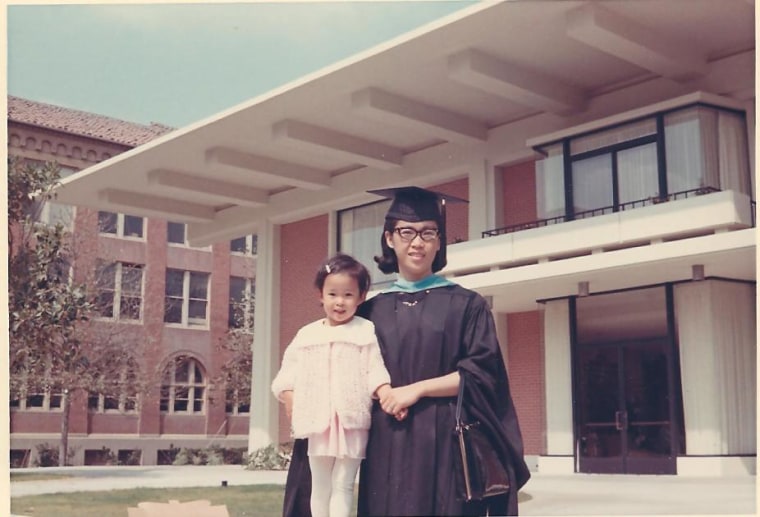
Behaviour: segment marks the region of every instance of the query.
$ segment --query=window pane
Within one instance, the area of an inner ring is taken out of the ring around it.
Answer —
[[[611,207],[613,203],[613,196],[611,166],[611,158],[609,154],[602,155],[573,162],[572,167],[572,182],[574,209],[576,215],[585,211],[606,207]]]
[[[165,291],[167,296],[183,298],[183,290],[184,272],[179,270],[167,269],[166,272],[166,284]]]
[[[122,295],[120,302],[120,318],[139,320],[140,318],[141,297],[131,297]]]
[[[114,291],[102,291],[98,293],[96,302],[97,306],[98,313],[103,317],[113,317]]]
[[[608,130],[598,132],[582,137],[572,139],[570,145],[571,155],[576,155],[585,152],[606,147],[636,139],[642,137],[656,134],[656,122],[655,117],[641,121],[635,122]]]
[[[536,162],[536,186],[537,214],[539,219],[547,219],[566,215],[565,214],[564,157],[561,144],[545,150],[548,156]]]
[[[44,395],[40,394],[34,394],[27,397],[26,404],[27,408],[42,408],[44,405]]]
[[[119,406],[118,399],[114,397],[105,397],[104,400],[104,410],[118,410]]]
[[[190,272],[190,290],[189,295],[191,299],[207,299],[207,292],[209,275],[205,273]]]
[[[659,196],[659,190],[657,166],[657,158],[656,143],[646,144],[646,145],[620,151],[617,153],[618,197],[620,204]]]
[[[135,237],[143,237],[143,218],[141,217],[126,215],[124,215],[124,236]]]
[[[49,408],[52,409],[60,409],[62,406],[62,395],[59,393],[55,393],[50,396],[50,401]]]
[[[184,223],[169,222],[167,229],[167,238],[168,242],[181,244],[185,244],[185,229],[186,227]]]
[[[98,394],[90,394],[88,397],[88,409],[95,410],[99,410],[99,402],[100,398]]]
[[[374,264],[374,256],[381,253],[380,241],[384,224],[385,215],[392,201],[388,200],[365,205],[351,209],[340,211],[338,215],[340,251],[353,255],[356,259],[365,264]],[[391,282],[396,274],[385,275],[376,268],[369,268],[373,284],[375,286]]]
[[[250,236],[251,238],[250,254],[256,255],[257,253],[257,243],[258,239],[256,234],[254,234]]]
[[[175,371],[174,378],[175,382],[182,383],[187,383],[190,377],[189,375],[189,371],[192,366],[192,364],[190,360],[186,358],[178,358],[175,363]]]
[[[661,287],[577,298],[576,304],[577,318],[577,338],[579,344],[595,344],[616,341],[664,337],[668,335],[665,289]]]
[[[123,264],[122,267],[122,274],[121,278],[122,282],[122,293],[127,294],[135,295],[139,296],[141,294],[142,280],[142,268],[139,266],[134,266]]]
[[[171,323],[182,323],[182,298],[173,298],[167,297],[165,300],[165,305],[164,322]]]
[[[246,237],[241,237],[230,241],[230,250],[233,252],[245,253],[246,249]]]
[[[116,234],[117,228],[117,214],[103,211],[99,211],[98,216],[99,231],[102,233],[112,234]]]
[[[203,404],[204,388],[195,387],[194,390],[193,408],[193,412],[198,413],[203,412]]]
[[[207,302],[199,300],[190,300],[188,308],[188,317],[192,319],[201,320],[206,320],[206,312]]]
[[[717,168],[716,129],[717,121],[715,113],[703,108],[693,108],[667,115],[665,119],[665,139],[668,189],[669,193],[682,192],[708,186],[719,188],[719,181],[717,175]]]
[[[193,377],[194,383],[198,384],[202,384],[203,382],[203,375],[200,366],[197,362],[194,362],[194,375]]]

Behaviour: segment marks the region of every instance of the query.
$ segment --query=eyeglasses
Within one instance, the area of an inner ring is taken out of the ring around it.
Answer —
[[[425,242],[430,242],[437,238],[439,234],[439,230],[437,229],[426,228],[418,231],[410,227],[401,227],[393,229],[404,242],[411,242],[418,236]]]

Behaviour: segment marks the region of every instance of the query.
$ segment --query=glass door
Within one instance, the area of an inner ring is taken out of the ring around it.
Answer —
[[[646,342],[626,342],[581,347],[579,351],[578,415],[579,419],[578,452],[579,471],[595,473],[676,474],[676,456],[672,440],[674,424],[671,417],[671,409],[669,345],[665,340]]]

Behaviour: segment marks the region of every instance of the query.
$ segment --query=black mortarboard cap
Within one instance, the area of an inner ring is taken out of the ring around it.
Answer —
[[[368,192],[393,200],[386,215],[386,219],[397,219],[412,222],[416,222],[428,220],[433,220],[442,225],[445,224],[445,202],[466,202],[466,200],[445,194],[435,192],[417,187],[416,186],[372,190]]]

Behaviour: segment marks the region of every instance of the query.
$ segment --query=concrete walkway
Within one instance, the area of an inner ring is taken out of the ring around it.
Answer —
[[[728,477],[639,476],[577,474],[560,476],[535,474],[520,494],[520,514],[524,516],[701,515],[756,515],[756,476]],[[76,467],[33,469],[24,469],[13,472],[65,473],[69,478],[54,480],[11,482],[11,497],[62,492],[95,491],[141,487],[173,487],[220,486],[224,480],[230,486],[261,484],[284,484],[287,473],[280,471],[248,471],[239,466],[160,466],[156,467]]]

